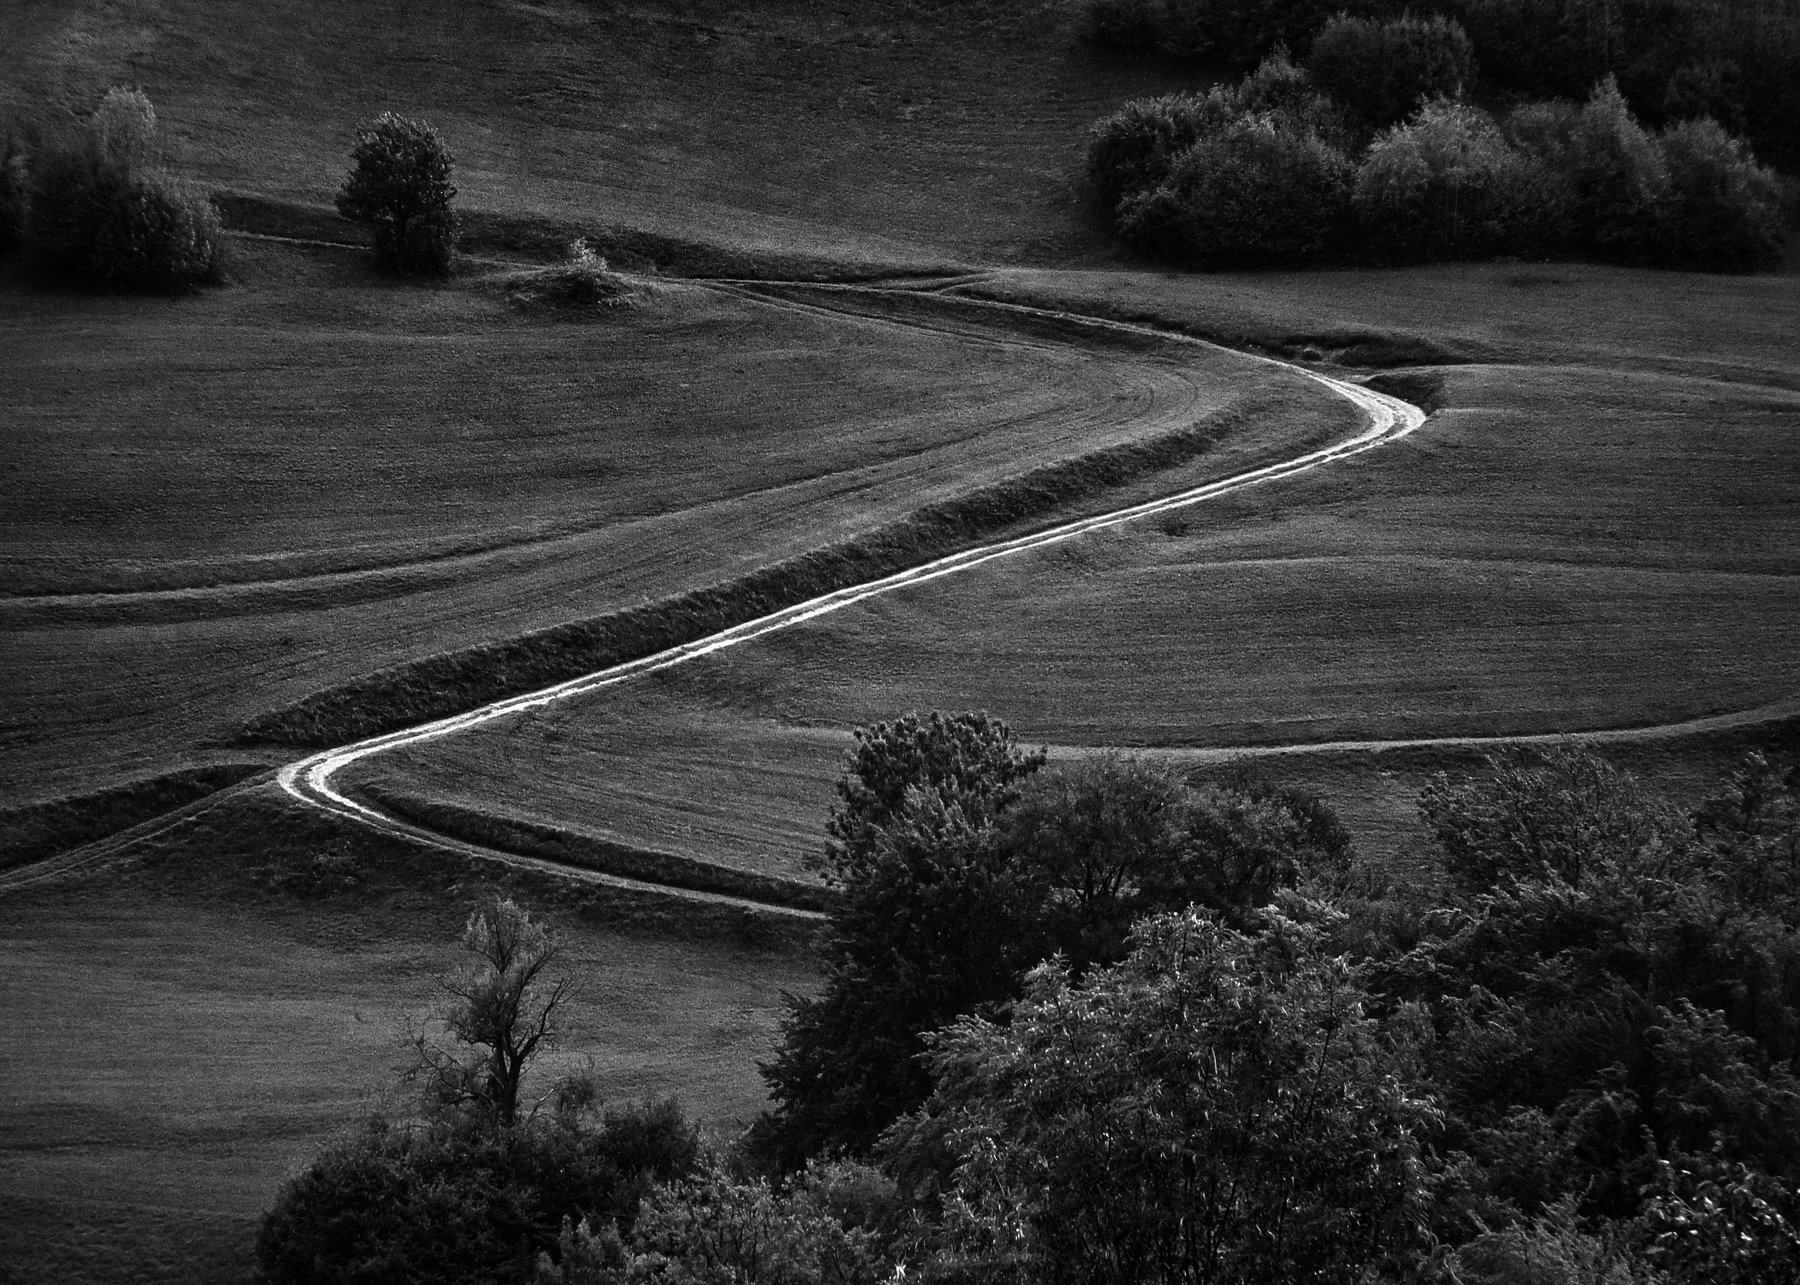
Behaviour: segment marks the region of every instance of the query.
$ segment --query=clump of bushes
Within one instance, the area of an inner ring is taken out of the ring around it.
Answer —
[[[372,226],[374,255],[379,266],[398,273],[445,277],[450,271],[456,240],[456,216],[450,204],[457,192],[451,181],[454,158],[433,125],[426,121],[406,118],[389,111],[358,128],[352,155],[354,165],[336,198],[336,209],[347,219]]]
[[[1474,85],[1476,70],[1472,42],[1459,24],[1438,14],[1417,18],[1410,13],[1387,20],[1357,18],[1341,12],[1325,23],[1315,38],[1303,65],[1315,84],[1369,125],[1380,129],[1401,122],[1424,101],[1434,98],[1459,98]]]
[[[1744,145],[1711,120],[1682,121],[1653,133],[1636,118],[1614,80],[1607,79],[1584,104],[1558,101],[1521,105],[1502,122],[1467,102],[1439,94],[1370,139],[1356,126],[1393,112],[1419,84],[1456,88],[1472,71],[1450,25],[1417,24],[1423,45],[1445,35],[1443,57],[1421,57],[1407,74],[1350,83],[1351,111],[1322,89],[1313,68],[1331,69],[1338,49],[1405,24],[1334,23],[1339,45],[1323,42],[1304,68],[1277,54],[1234,87],[1132,102],[1092,127],[1087,160],[1092,186],[1125,243],[1155,258],[1209,265],[1290,265],[1320,258],[1441,259],[1576,252],[1619,262],[1748,271],[1778,262],[1785,234],[1780,186]]]
[[[644,302],[647,292],[642,284],[616,271],[582,239],[576,239],[569,247],[567,259],[561,263],[510,275],[505,282],[506,297],[516,306],[527,309],[548,308],[582,310],[624,308]]]
[[[1162,184],[1122,200],[1116,217],[1120,235],[1138,250],[1194,264],[1251,265],[1299,263],[1316,257],[1332,245],[1346,220],[1354,168],[1343,153],[1312,130],[1295,127],[1272,114],[1244,117],[1205,137],[1178,155]]]
[[[1300,262],[1330,246],[1347,216],[1353,168],[1343,148],[1349,133],[1342,114],[1285,55],[1276,54],[1233,87],[1219,87],[1204,95],[1177,95],[1134,101],[1092,127],[1087,166],[1098,197],[1112,209],[1120,236],[1142,252],[1179,261],[1213,264]]]
[[[1543,185],[1537,172],[1510,143],[1490,116],[1464,104],[1438,98],[1423,107],[1414,120],[1385,132],[1373,142],[1357,171],[1352,201],[1363,234],[1377,252],[1391,257],[1411,253],[1432,259],[1478,257],[1539,238],[1536,224],[1543,206],[1532,198]]]
[[[103,283],[125,290],[171,291],[220,280],[222,230],[212,201],[158,166],[155,111],[142,91],[114,87],[88,120],[41,134],[29,147],[10,140],[0,171],[0,243],[10,232],[23,242],[36,266],[51,277]]]

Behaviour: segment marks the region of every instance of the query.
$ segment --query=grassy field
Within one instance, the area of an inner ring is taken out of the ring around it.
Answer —
[[[1237,357],[1092,347],[971,325],[844,317],[671,285],[646,309],[600,322],[521,319],[477,279],[443,290],[397,288],[373,279],[348,254],[241,242],[238,284],[199,299],[138,301],[56,296],[17,279],[0,285],[0,338],[17,357],[0,372],[0,396],[10,407],[6,467],[30,481],[0,521],[0,609],[15,686],[0,723],[0,795],[19,803],[96,789],[243,752],[219,747],[250,717],[371,669],[625,607],[750,570],[1060,457],[1182,428],[1269,382]]]
[[[620,222],[753,245],[804,246],[846,258],[938,258],[948,250],[986,261],[1061,258],[1105,246],[1080,197],[1078,144],[1089,122],[1127,97],[1193,83],[1193,71],[1102,56],[1072,40],[1072,9],[1056,0],[848,0],[825,9],[802,0],[654,0],[625,6],[480,0],[428,5],[392,0],[325,0],[296,8],[222,0],[134,2],[19,0],[0,14],[0,113],[51,102],[87,111],[111,83],[140,83],[151,95],[184,163],[206,181],[320,201],[337,189],[356,122],[389,108],[434,119],[459,158],[458,185],[470,205]]]
[[[428,1019],[442,1000],[436,981],[456,964],[454,943],[464,914],[498,891],[528,899],[565,928],[567,971],[581,984],[558,1065],[592,1063],[608,1100],[675,1094],[710,1135],[729,1139],[762,1104],[752,1064],[769,1051],[783,991],[810,985],[810,973],[788,954],[717,940],[670,937],[619,924],[587,894],[570,896],[393,846],[360,853],[355,835],[283,824],[278,816],[240,804],[233,819],[211,823],[141,866],[98,883],[10,893],[0,906],[5,962],[0,1001],[14,1018],[0,1063],[9,1087],[0,1108],[0,1257],[6,1281],[237,1281],[246,1275],[255,1221],[287,1174],[376,1110],[404,1118],[412,1101],[395,1082],[408,1022]],[[311,857],[323,849],[348,857],[354,887],[310,879]]]
[[[1201,747],[1445,736],[1497,736],[1653,725],[1764,705],[1800,689],[1791,640],[1800,624],[1800,468],[1794,457],[1800,397],[1780,386],[1785,349],[1743,347],[1770,378],[1739,382],[1667,374],[1654,342],[1643,340],[1643,369],[1489,363],[1436,368],[1430,379],[1441,409],[1413,439],[1334,467],[1175,516],[894,595],[690,666],[631,693],[602,693],[363,766],[383,787],[592,831],[624,844],[790,874],[819,837],[850,727],[912,709],[983,707],[1010,719],[1025,738],[1061,746]],[[1376,770],[1334,775],[1321,786],[1388,851],[1399,846],[1420,777],[1390,788]],[[1588,356],[1635,343],[1649,325],[1596,290],[1585,312]],[[1729,284],[1710,288],[1719,335],[1687,350],[1699,362],[1724,356],[1765,305],[1754,290],[1733,309]],[[522,799],[507,784],[525,763],[537,787]],[[1585,318],[1537,304],[1573,333]]]
[[[1192,277],[1122,260],[1079,190],[1085,126],[1128,96],[1194,85],[1194,72],[1098,55],[1071,40],[1071,6],[1051,0],[647,0],[627,6],[529,1],[16,0],[0,7],[0,116],[90,110],[109,84],[141,84],[155,101],[175,166],[208,185],[321,206],[338,187],[356,123],[386,108],[433,118],[457,154],[462,202],[493,215],[597,224],[869,272],[969,265],[959,293],[1148,321],[1349,370],[1408,365],[1391,386],[1439,410],[1409,443],[1182,515],[884,599],[656,680],[366,765],[382,789],[575,830],[628,847],[792,877],[817,843],[853,725],[919,707],[988,707],[1060,755],[1125,744],[1201,766],[1221,744],[1636,726],[1793,698],[1800,542],[1800,278],[1712,278],[1555,263]],[[353,251],[233,236],[229,286],[179,301],[51,292],[0,258],[0,666],[0,843],[89,833],[96,790],[114,818],[165,805],[287,752],[231,743],[246,720],[365,673],[714,584],[1072,454],[1182,429],[1227,406],[1262,406],[1257,428],[1178,468],[1086,500],[1109,506],[1180,488],[1344,426],[1345,409],[1312,386],[1222,353],[1096,344],[919,308],[829,312],[666,280],[652,305],[597,322],[516,313],[479,262],[441,288],[375,279]],[[394,1097],[399,1022],[428,1008],[467,909],[498,887],[555,913],[586,983],[574,1053],[594,1056],[610,1097],[673,1090],[706,1125],[727,1134],[755,1111],[781,994],[812,979],[793,947],[729,922],[370,840],[257,792],[148,849],[140,865],[0,896],[0,1004],[14,1019],[0,1067],[0,1280],[243,1280],[253,1225],[285,1173]],[[1293,756],[1268,767],[1332,800],[1370,851],[1404,859],[1419,784],[1480,754],[1456,748]],[[1795,740],[1793,721],[1614,752],[1687,799],[1758,735]],[[354,887],[316,880],[320,854],[353,856]]]

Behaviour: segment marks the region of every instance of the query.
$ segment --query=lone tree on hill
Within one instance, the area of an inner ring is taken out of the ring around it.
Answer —
[[[522,1082],[534,1060],[560,1043],[564,1005],[574,990],[571,979],[549,975],[563,944],[548,923],[533,921],[529,911],[506,899],[497,899],[490,909],[470,916],[461,944],[472,957],[464,971],[443,984],[453,998],[443,1017],[455,1045],[449,1048],[423,1032],[412,1037],[417,1059],[408,1075],[425,1080],[427,1101],[437,1108],[464,1114],[478,1123],[508,1129],[519,1121]],[[559,1083],[558,1092],[566,1096],[571,1086]]]
[[[449,204],[457,192],[451,181],[453,157],[432,124],[388,112],[359,127],[352,155],[354,165],[336,199],[336,208],[346,219],[373,225],[376,262],[392,270],[447,276],[455,243],[455,216]]]

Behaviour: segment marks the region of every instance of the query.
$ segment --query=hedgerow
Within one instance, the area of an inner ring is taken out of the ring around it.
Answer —
[[[1744,144],[1711,120],[1677,122],[1656,133],[1642,124],[1610,77],[1582,105],[1560,100],[1517,106],[1502,123],[1473,104],[1442,96],[1426,101],[1406,119],[1367,140],[1306,69],[1277,54],[1234,87],[1135,102],[1095,124],[1086,159],[1096,197],[1112,209],[1116,232],[1130,247],[1155,258],[1206,265],[1292,265],[1322,258],[1432,259],[1576,253],[1614,261],[1718,270],[1755,270],[1779,261],[1785,234],[1780,185]],[[1424,83],[1411,75],[1375,82],[1354,114],[1367,122],[1403,100],[1395,85]],[[1383,27],[1345,19],[1334,26],[1344,50]],[[1443,82],[1456,84],[1455,59],[1445,56]]]

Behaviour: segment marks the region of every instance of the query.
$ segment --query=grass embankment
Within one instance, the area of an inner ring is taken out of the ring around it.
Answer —
[[[209,765],[129,783],[92,794],[52,800],[16,808],[0,809],[0,870],[25,864],[123,830],[184,806],[266,770],[263,764],[230,763]]]
[[[552,916],[566,933],[568,970],[581,984],[570,1011],[573,1038],[549,1070],[591,1059],[607,1100],[675,1093],[705,1129],[729,1139],[763,1102],[753,1063],[771,1052],[784,992],[806,990],[812,974],[791,951],[794,938],[763,920],[636,900],[618,892],[452,858],[284,807],[255,794],[233,800],[137,865],[102,880],[12,891],[0,899],[0,1003],[12,1019],[0,1066],[9,1086],[0,1113],[0,1276],[37,1282],[240,1281],[247,1277],[256,1220],[286,1176],[375,1110],[405,1115],[410,1101],[395,1085],[408,1019],[428,1020],[443,1003],[438,979],[458,963],[454,943],[469,911],[500,891]]]
[[[1236,428],[1255,421],[1270,409],[1248,401],[1214,413],[1194,425],[1144,441],[1121,444],[1036,469],[920,510],[900,521],[732,580],[639,608],[388,669],[308,697],[304,701],[253,720],[245,729],[245,739],[325,747],[416,725],[656,653],[825,594],[904,569],[1150,475],[1185,464],[1211,449]],[[1294,442],[1296,452],[1316,444],[1315,436]]]

